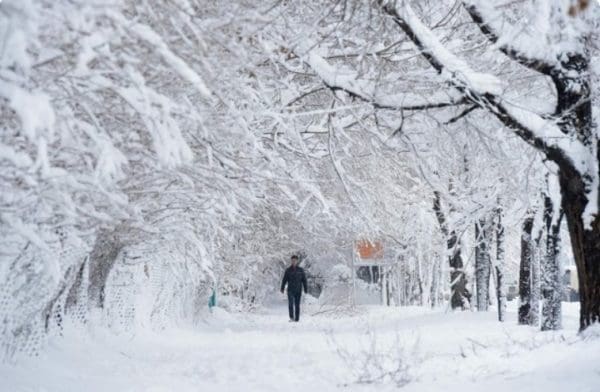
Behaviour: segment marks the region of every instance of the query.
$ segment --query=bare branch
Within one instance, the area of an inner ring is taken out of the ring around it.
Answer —
[[[481,107],[477,105],[473,105],[463,110],[461,113],[447,121],[443,124],[446,125],[451,124],[466,116],[473,111]]]
[[[314,93],[320,92],[321,91],[325,89],[322,87],[317,87],[319,88],[312,89],[304,93],[303,93],[290,101],[284,106],[287,106],[288,107],[308,96]]]

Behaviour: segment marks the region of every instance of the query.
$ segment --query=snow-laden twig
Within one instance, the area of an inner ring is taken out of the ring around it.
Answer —
[[[417,354],[419,339],[415,337],[412,343],[400,338],[397,331],[393,341],[386,341],[386,346],[382,345],[381,340],[373,329],[369,328],[365,335],[365,339],[361,342],[361,349],[357,352],[340,344],[330,331],[327,335],[328,340],[338,356],[355,377],[353,382],[359,384],[367,384],[392,383],[399,387],[404,386],[415,379],[412,369],[420,360]]]
[[[430,95],[424,96],[408,92],[396,94],[385,93],[377,84],[369,80],[363,79],[356,72],[346,69],[342,70],[333,66],[321,56],[316,53],[312,46],[306,46],[301,56],[304,60],[316,73],[328,87],[334,90],[340,90],[371,104],[376,108],[396,110],[420,110],[449,107],[464,104],[468,102],[462,95],[454,90],[443,91]]]

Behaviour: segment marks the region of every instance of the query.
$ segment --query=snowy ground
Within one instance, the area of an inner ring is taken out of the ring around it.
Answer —
[[[577,391],[600,392],[600,329],[594,329],[585,336],[577,336],[577,306],[565,303],[564,330],[557,333],[541,333],[532,328],[516,326],[514,312],[509,314],[509,322],[502,324],[495,321],[495,313],[459,312],[455,313],[417,308],[388,308],[364,307],[352,314],[339,315],[323,314],[307,315],[317,309],[311,308],[300,323],[288,323],[283,305],[269,308],[258,314],[233,316],[219,310],[201,328],[171,330],[160,334],[112,335],[98,331],[82,333],[66,332],[67,338],[56,340],[44,355],[12,365],[0,365],[0,391],[104,391],[329,391],[334,390],[365,391],[394,391],[408,379],[403,391]]]

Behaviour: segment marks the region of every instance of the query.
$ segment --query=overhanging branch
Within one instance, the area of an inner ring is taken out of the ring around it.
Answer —
[[[457,89],[474,104],[491,112],[506,126],[511,129],[525,141],[545,154],[547,158],[557,163],[559,166],[573,168],[581,172],[575,163],[569,157],[568,150],[572,156],[574,151],[583,154],[586,148],[577,141],[567,138],[553,122],[535,113],[514,107],[507,106],[499,95],[486,83],[481,81],[484,74],[477,74],[463,61],[445,48],[435,36],[418,18],[407,2],[401,1],[388,1],[380,0],[383,10],[388,13],[417,47],[425,59]]]
[[[498,47],[499,50],[511,59],[530,69],[546,75],[551,76],[555,67],[543,59],[535,58],[529,55],[526,55],[515,48],[507,44],[505,44]],[[471,18],[479,28],[483,35],[492,43],[497,43],[499,39],[498,35],[494,30],[489,23],[487,23],[483,15],[475,5],[463,2],[463,5]]]
[[[415,111],[448,107],[466,104],[470,101],[464,96],[454,91],[445,92],[426,97],[408,93],[392,94],[382,94],[375,83],[360,78],[358,74],[350,71],[337,69],[330,64],[322,57],[311,51],[301,56],[305,62],[318,76],[327,87],[334,91],[343,91],[350,96],[361,100],[370,104],[377,109],[398,110]]]

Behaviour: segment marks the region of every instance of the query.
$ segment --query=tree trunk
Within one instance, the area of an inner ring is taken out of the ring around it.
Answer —
[[[531,241],[531,277],[530,300],[530,309],[529,324],[533,326],[539,326],[540,314],[541,279],[541,269],[540,271],[541,260],[543,256],[540,244],[543,232],[540,228],[537,238]]]
[[[431,288],[430,293],[431,303],[431,307],[434,308],[438,306],[439,294],[439,287],[441,271],[440,272],[441,267],[440,262],[437,257],[434,260],[432,268]]]
[[[104,308],[105,289],[106,283],[110,272],[123,246],[116,231],[109,231],[103,230],[98,235],[89,257],[89,275],[88,302],[91,307]]]
[[[453,230],[447,242],[448,246],[450,271],[451,290],[452,294],[451,299],[451,305],[453,309],[460,308],[464,310],[469,307],[470,298],[470,294],[467,287],[467,281],[465,273],[461,253],[461,247],[456,234]]]
[[[534,218],[533,213],[529,212],[523,223],[521,241],[521,256],[519,274],[519,298],[518,323],[524,325],[528,325],[530,321],[531,303],[530,305],[531,287],[531,268],[533,255],[532,236],[533,224]]]
[[[562,198],[562,207],[567,221],[579,282],[580,308],[580,331],[594,323],[600,322],[600,216],[597,214],[590,227],[586,229],[583,220],[583,215],[587,200],[585,195],[584,182],[579,173],[561,167],[559,176]],[[600,204],[600,200],[594,200],[590,202]],[[598,158],[600,161],[600,150]]]
[[[504,243],[504,229],[502,221],[502,213],[503,215],[502,207],[499,206],[496,211],[496,263],[495,267],[496,277],[496,289],[498,313],[498,319],[501,323],[505,321],[507,304],[506,299],[506,294],[504,282],[504,260],[505,256]]]
[[[481,218],[475,226],[476,245],[475,254],[476,284],[476,288],[477,294],[476,298],[478,311],[487,311],[489,304],[489,292],[491,268],[491,262],[489,250],[489,229],[485,218]]]
[[[542,315],[541,330],[557,330],[561,328],[561,300],[562,288],[560,272],[560,261],[558,257],[560,250],[560,227],[563,213],[561,211],[557,221],[553,223],[553,219],[555,210],[555,206],[551,198],[547,195],[544,196],[544,223],[546,234],[545,254],[542,260]]]
[[[79,304],[81,293],[82,288],[85,290],[87,287],[84,282],[86,281],[86,276],[84,276],[88,262],[88,257],[86,257],[82,263],[78,271],[75,279],[72,285],[69,289],[65,302],[65,313],[68,313],[76,308]],[[88,306],[85,303],[84,306]]]
[[[460,242],[455,231],[448,228],[445,217],[441,209],[441,198],[439,192],[434,192],[434,199],[433,208],[441,228],[442,233],[447,237],[447,250],[450,269],[451,305],[452,309],[462,308],[463,310],[469,308],[470,294],[467,287],[467,280],[464,272],[464,268],[462,259]]]
[[[421,260],[422,254],[419,252],[417,260],[417,263],[415,272],[415,276],[417,280],[417,282],[419,293],[418,291],[419,302],[420,306],[425,306],[425,300],[426,302],[425,293],[423,282],[422,269],[422,264]]]
[[[590,189],[583,174],[578,172],[571,163],[559,164],[559,178],[562,200],[562,206],[568,225],[574,258],[576,263],[579,282],[580,302],[580,330],[600,321],[600,213],[597,212],[588,228],[584,222],[584,211],[588,202],[600,209],[600,184],[595,184],[596,189]],[[588,168],[600,179],[600,142],[594,128],[592,109],[590,60],[586,53],[565,53],[561,62],[562,71],[554,74],[552,78],[557,90],[557,104],[554,116],[561,120],[559,124],[567,135],[573,134],[591,150],[595,149],[596,166]],[[594,195],[594,199],[588,200],[588,195]]]

